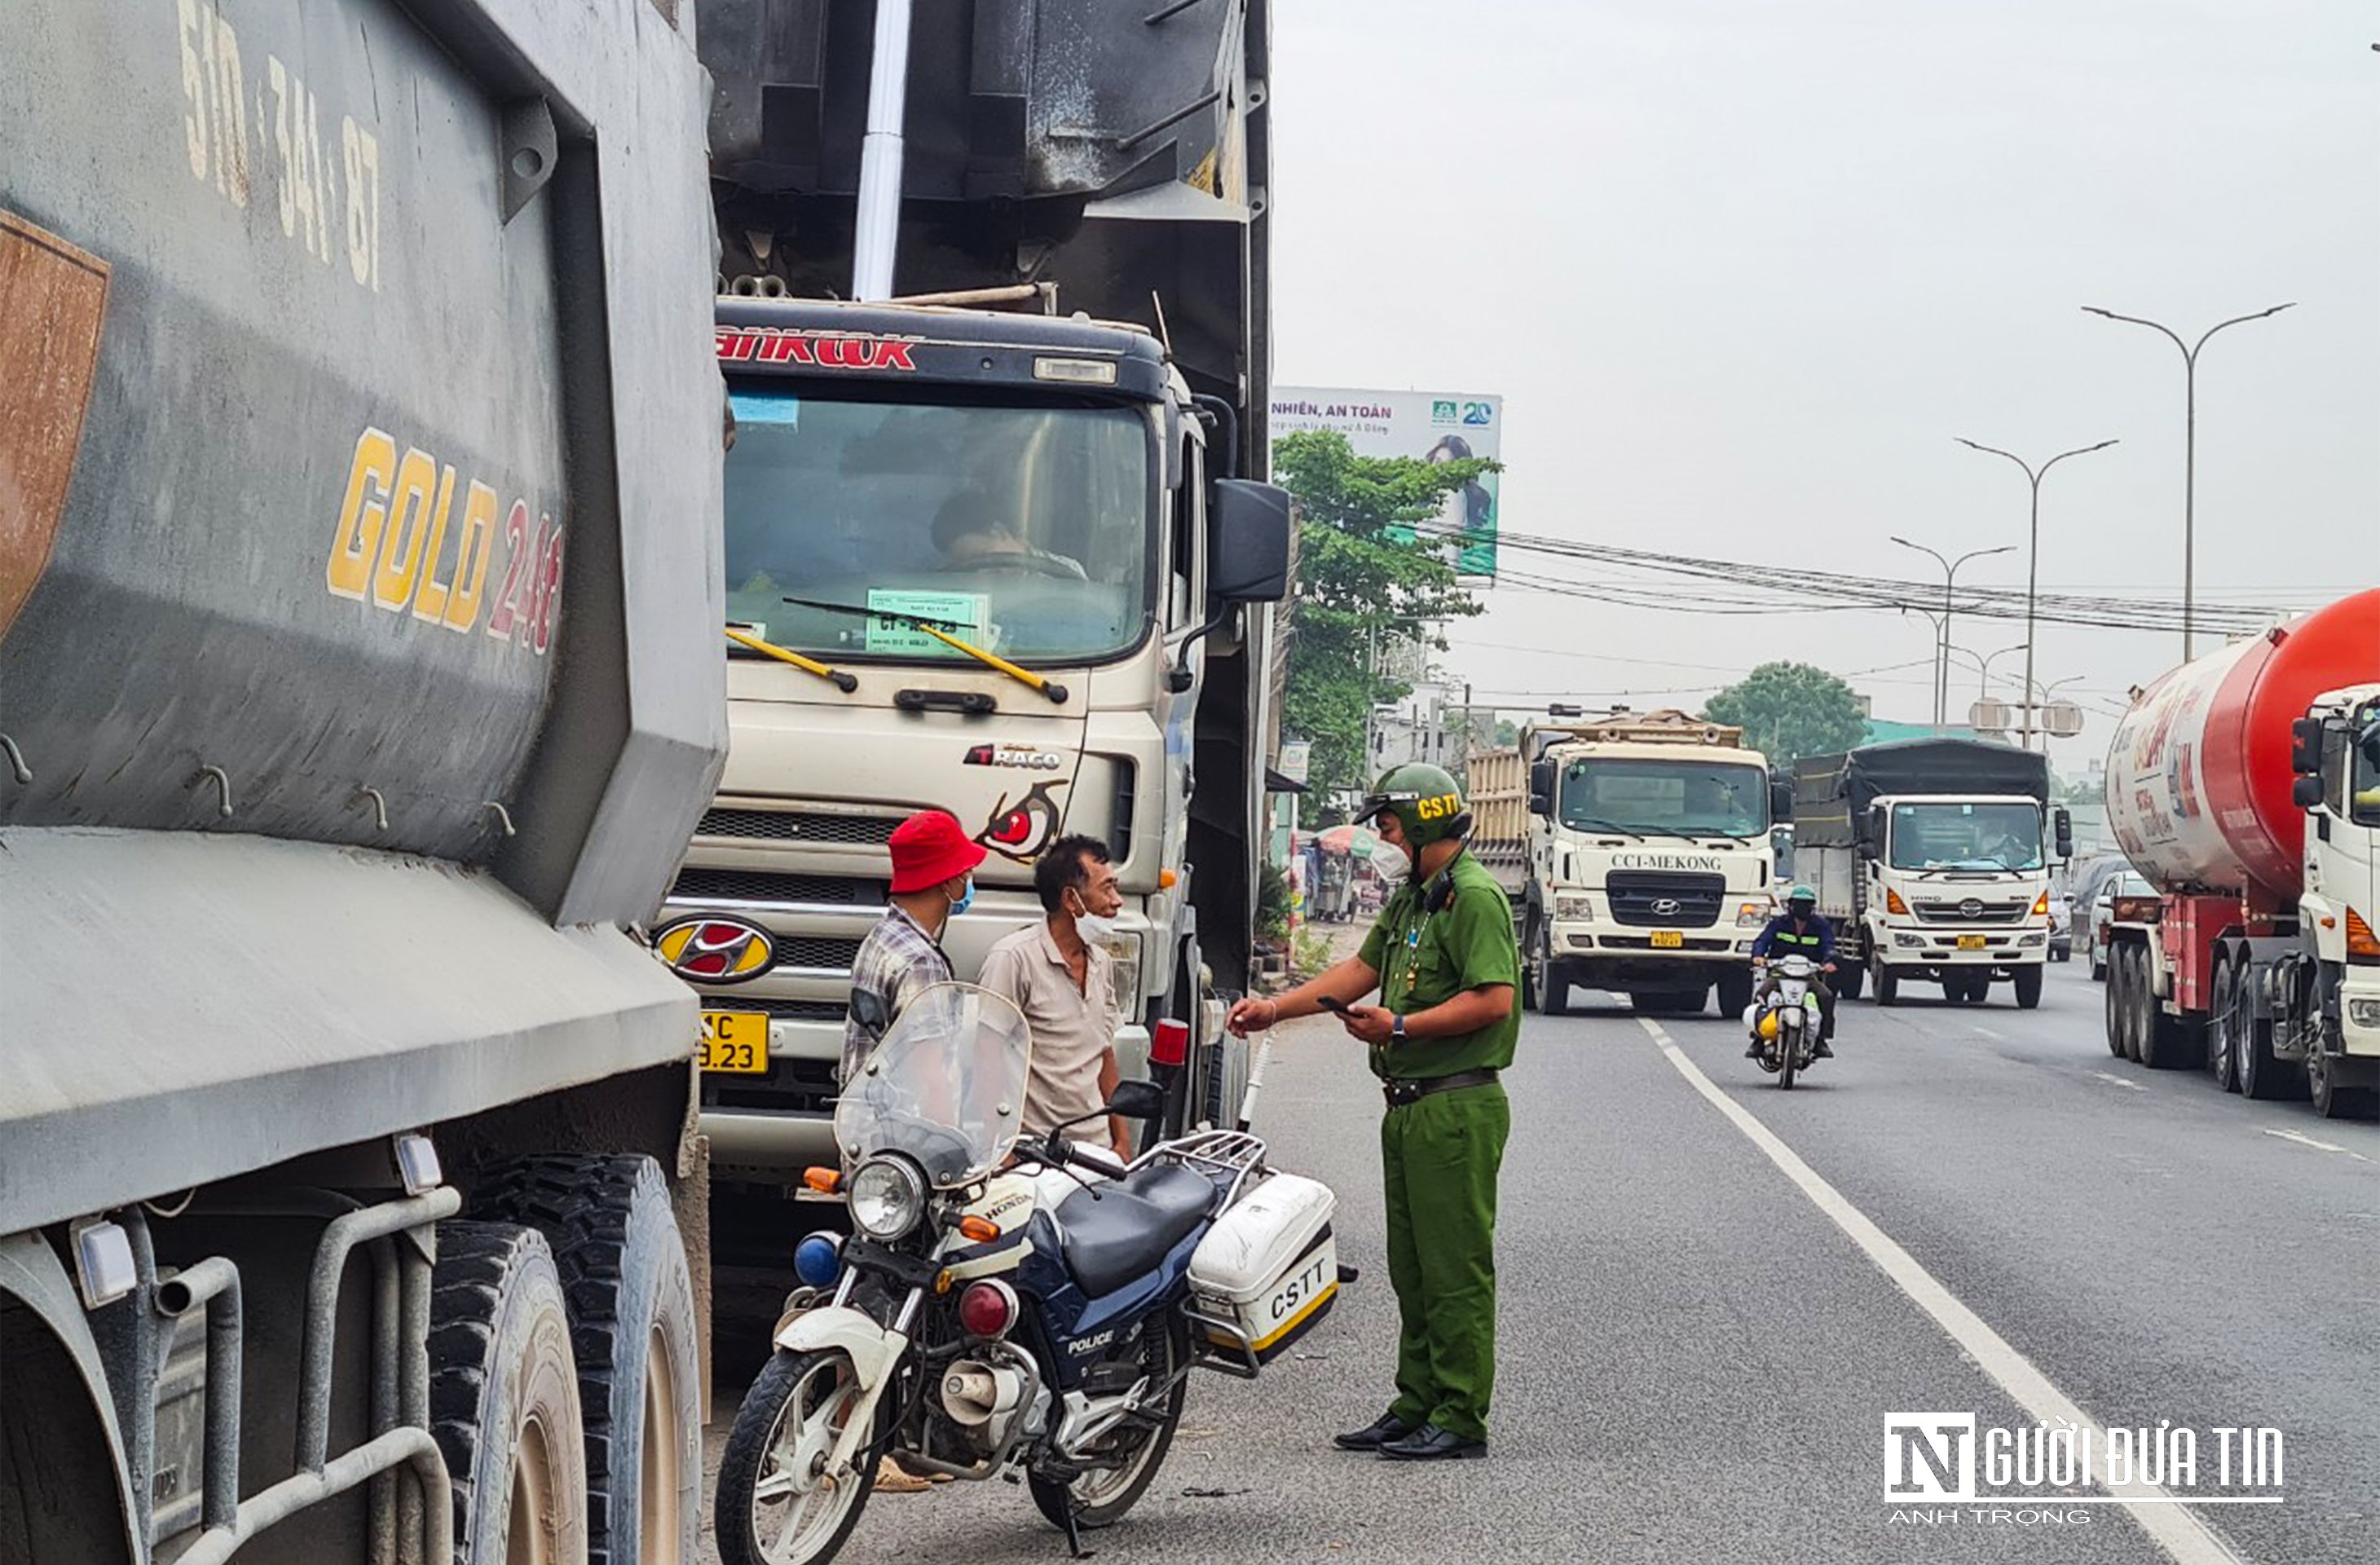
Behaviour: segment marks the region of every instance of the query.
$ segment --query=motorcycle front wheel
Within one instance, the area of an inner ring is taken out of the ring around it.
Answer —
[[[744,1397],[723,1450],[715,1498],[716,1540],[722,1565],[822,1565],[839,1552],[861,1516],[875,1478],[875,1461],[863,1455],[851,1480],[838,1481],[824,1471],[830,1455],[862,1396],[850,1356],[837,1350],[801,1353],[779,1350]]]
[[[1098,1455],[1115,1461],[1117,1465],[1095,1469],[1066,1484],[1034,1474],[1027,1476],[1033,1498],[1047,1521],[1063,1531],[1070,1512],[1077,1528],[1099,1529],[1119,1523],[1147,1491],[1160,1468],[1181,1420],[1187,1391],[1186,1367],[1190,1354],[1188,1322],[1175,1310],[1161,1323],[1150,1322],[1143,1349],[1144,1373],[1152,1379],[1174,1379],[1172,1389],[1153,1423],[1125,1423],[1103,1438]]]

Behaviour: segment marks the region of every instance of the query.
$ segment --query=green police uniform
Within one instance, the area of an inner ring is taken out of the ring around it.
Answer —
[[[1500,1083],[1437,1091],[1388,1110],[1382,1126],[1390,1276],[1402,1313],[1396,1400],[1389,1414],[1407,1425],[1432,1425],[1466,1439],[1484,1439],[1493,1378],[1495,1318],[1493,1239],[1498,1173],[1510,1126],[1510,1105]],[[1449,868],[1453,898],[1434,912],[1427,908],[1427,881],[1405,886],[1390,898],[1365,941],[1359,958],[1380,975],[1382,1003],[1397,1015],[1424,1011],[1481,986],[1518,986],[1519,962],[1509,901],[1489,873],[1464,853]],[[1467,1034],[1390,1043],[1371,1049],[1370,1068],[1385,1081],[1418,1080],[1510,1066],[1520,1029],[1518,1006],[1503,1019]]]

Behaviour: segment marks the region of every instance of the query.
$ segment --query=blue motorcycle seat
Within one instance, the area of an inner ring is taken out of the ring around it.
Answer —
[[[1122,1180],[1077,1191],[1062,1202],[1054,1213],[1067,1266],[1086,1295],[1096,1299],[1121,1288],[1154,1268],[1179,1244],[1204,1224],[1216,1195],[1216,1187],[1209,1178],[1178,1163],[1158,1163],[1135,1171]]]

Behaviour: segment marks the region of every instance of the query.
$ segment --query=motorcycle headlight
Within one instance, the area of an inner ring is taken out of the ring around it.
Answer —
[[[872,1238],[881,1241],[897,1240],[917,1227],[924,1216],[927,1194],[920,1174],[905,1161],[891,1159],[873,1159],[862,1164],[854,1173],[847,1188],[848,1211],[854,1225]]]
[[[1557,896],[1555,903],[1555,916],[1558,921],[1572,922],[1592,921],[1594,916],[1591,898],[1583,894]]]

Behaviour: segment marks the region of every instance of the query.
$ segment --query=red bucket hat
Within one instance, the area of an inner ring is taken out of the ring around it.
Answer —
[[[896,895],[918,892],[969,874],[987,858],[987,850],[967,838],[956,819],[945,810],[929,809],[912,816],[893,831],[889,841],[893,870],[890,890]]]

